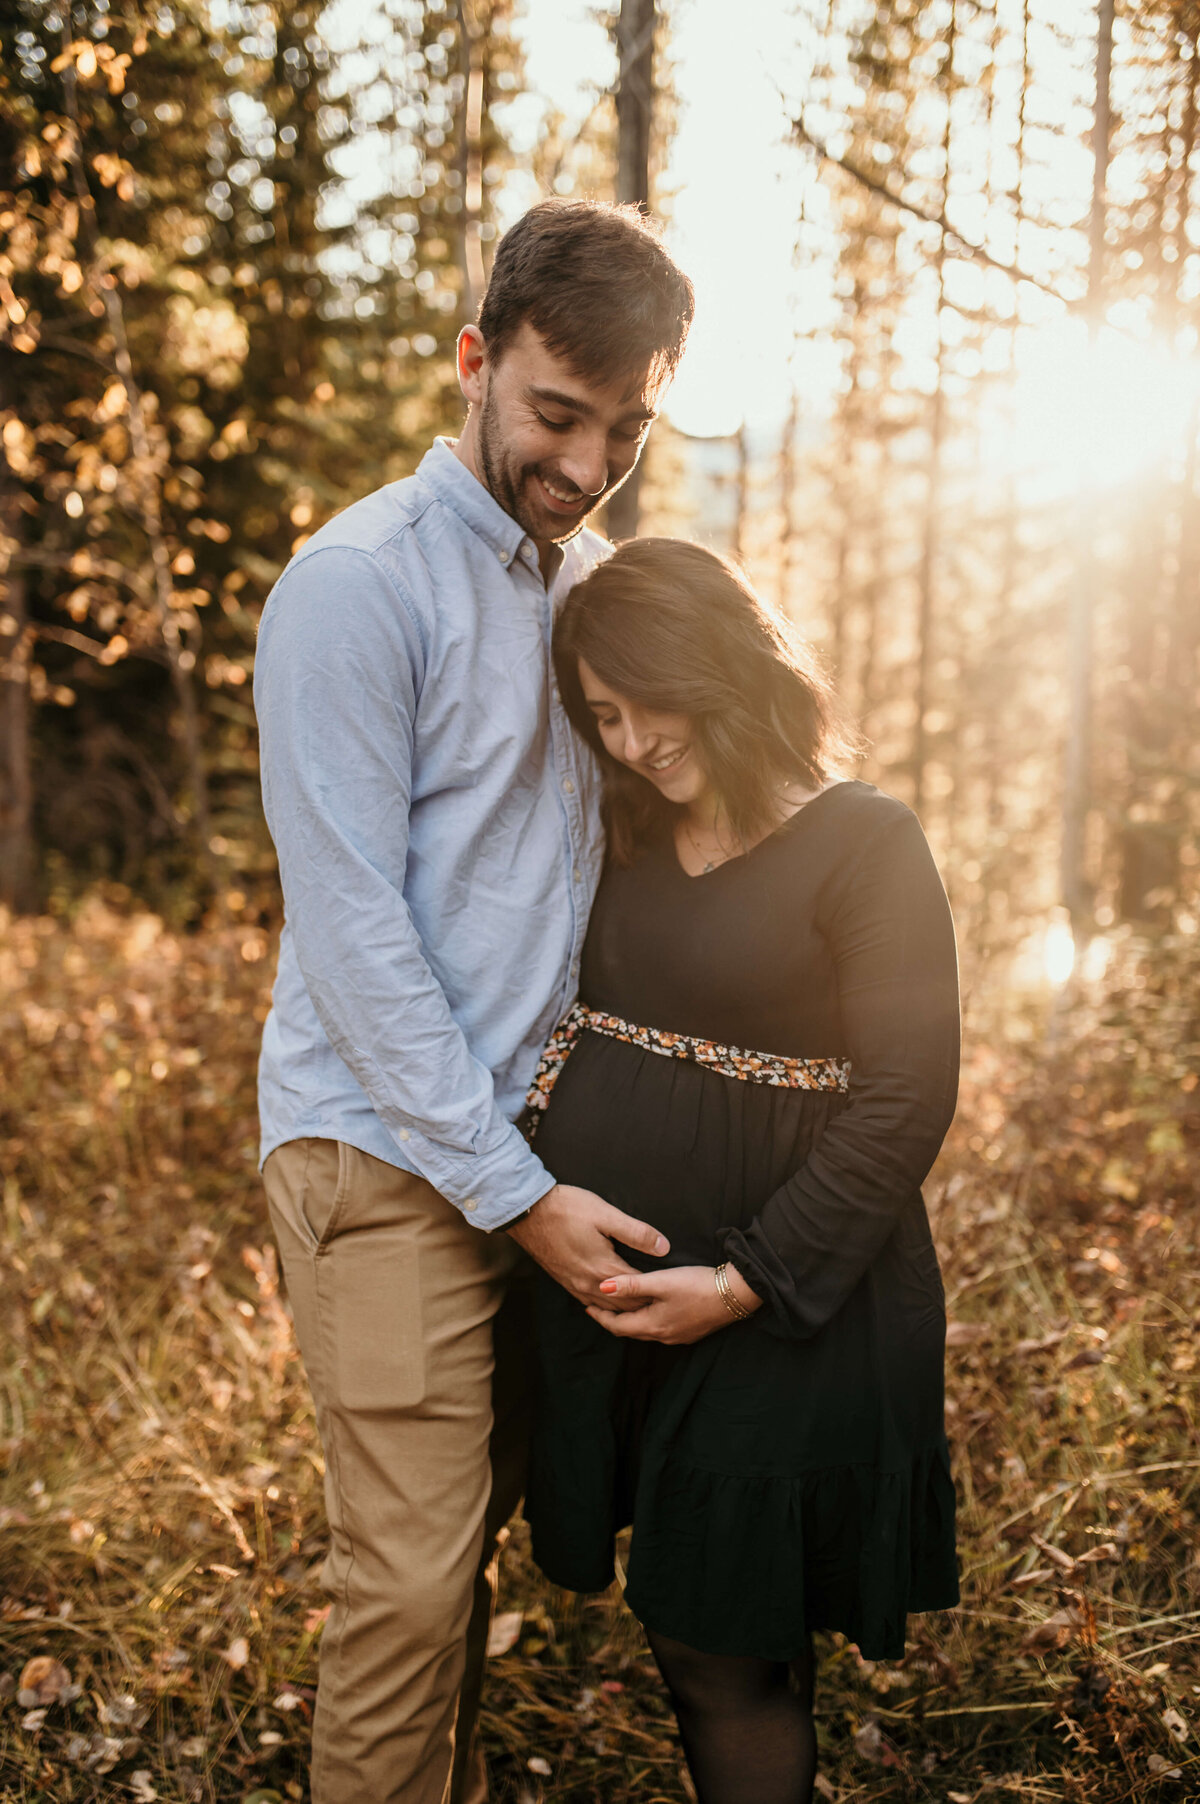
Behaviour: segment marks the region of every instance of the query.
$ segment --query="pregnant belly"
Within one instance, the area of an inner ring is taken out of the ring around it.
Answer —
[[[584,1034],[562,1070],[537,1134],[536,1150],[556,1179],[595,1191],[617,1207],[659,1229],[672,1242],[667,1264],[710,1263],[719,1256],[718,1236],[726,1227],[747,1225],[771,1195],[802,1163],[833,1098],[747,1083],[598,1036]]]

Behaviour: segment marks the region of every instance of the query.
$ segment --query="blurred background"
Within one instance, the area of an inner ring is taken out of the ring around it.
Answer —
[[[0,1122],[5,1133],[0,1448],[0,1781],[10,1798],[299,1798],[319,1625],[320,1461],[256,1190],[253,1072],[281,904],[260,806],[251,687],[257,619],[285,561],[339,507],[413,469],[432,438],[462,424],[452,349],[478,304],[498,234],[545,192],[645,204],[698,289],[693,342],[637,476],[610,505],[609,531],[682,533],[731,553],[817,644],[870,747],[859,773],[916,807],[933,843],[959,923],[968,1053],[958,1125],[929,1190],[951,1305],[949,1406],[964,1531],[964,1611],[920,1636],[894,1671],[827,1649],[822,1727],[829,1797],[1116,1800],[1194,1796],[1200,1595],[1196,1422],[1200,764],[1195,727],[1200,636],[1200,0],[209,0],[0,0]],[[502,1798],[684,1798],[677,1751],[619,1597],[580,1607],[539,1585],[517,1537],[488,1731]]]
[[[1195,932],[1196,699],[1200,241],[1195,193],[1197,8],[1187,0],[1098,8],[1094,0],[742,3],[734,19],[707,0],[591,6],[564,0],[330,0],[293,11],[269,3],[65,8],[28,0],[4,9],[4,135],[16,182],[5,199],[4,652],[0,731],[0,864],[9,905],[43,907],[97,877],[155,896],[180,920],[264,874],[249,684],[257,614],[286,557],[339,506],[412,468],[431,438],[462,420],[451,356],[458,327],[475,312],[497,234],[541,192],[643,199],[699,291],[694,339],[640,478],[611,527],[688,534],[732,552],[818,643],[872,746],[865,773],[913,802],[935,839],[970,954],[1019,960],[1019,981],[1063,980],[1077,942],[1098,970],[1113,928]]]

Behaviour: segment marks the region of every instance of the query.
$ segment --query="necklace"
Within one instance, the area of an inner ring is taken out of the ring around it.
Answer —
[[[735,838],[735,848],[726,850],[714,825],[713,833],[720,856],[716,858],[709,858],[693,834],[685,816],[682,823],[685,835],[697,856],[704,860],[701,874],[709,874],[727,860],[744,852],[745,848],[741,841]]]

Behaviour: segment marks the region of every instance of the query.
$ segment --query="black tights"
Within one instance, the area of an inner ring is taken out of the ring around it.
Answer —
[[[684,1750],[700,1804],[809,1804],[813,1794],[817,1755],[813,1716],[813,1663],[811,1650],[790,1664],[754,1657],[707,1654],[647,1630],[650,1646],[669,1692],[678,1719]]]

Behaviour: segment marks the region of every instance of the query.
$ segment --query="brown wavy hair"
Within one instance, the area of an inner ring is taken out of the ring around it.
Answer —
[[[595,717],[585,700],[577,667],[581,657],[613,691],[648,708],[685,714],[692,723],[692,743],[740,841],[751,843],[779,823],[779,790],[788,781],[821,786],[835,763],[855,756],[858,739],[839,719],[831,690],[814,653],[781,615],[759,597],[736,565],[701,545],[668,537],[629,540],[571,590],[554,625],[553,656],[560,692],[571,723],[596,753],[605,775],[605,816],[611,857],[627,865],[641,846],[675,820],[680,808],[605,751]]]
[[[550,197],[533,206],[503,236],[497,248],[478,322],[493,362],[497,364],[523,322],[528,321],[553,352],[562,355],[583,380],[607,383],[649,370],[656,386],[673,373],[683,352],[694,310],[693,286],[668,253],[652,221],[636,207]]]

